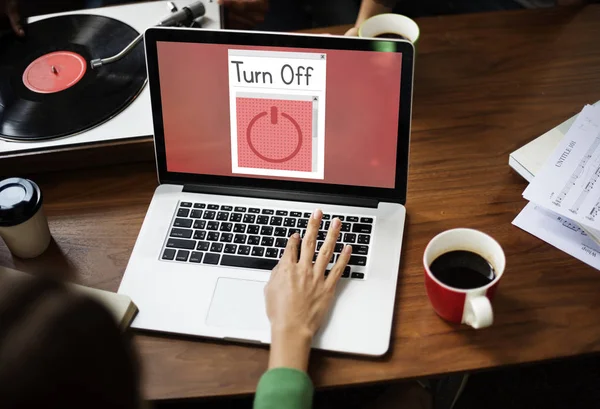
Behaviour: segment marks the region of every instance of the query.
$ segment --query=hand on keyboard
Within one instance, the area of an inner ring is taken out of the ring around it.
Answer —
[[[271,341],[270,368],[284,366],[306,370],[312,338],[320,326],[332,303],[336,285],[343,273],[352,253],[351,245],[346,245],[328,275],[326,271],[332,257],[342,225],[339,219],[335,219],[331,222],[327,235],[316,260],[313,265],[313,257],[323,213],[317,209],[309,219],[306,233],[301,244],[301,252],[299,257],[298,252],[300,241],[298,233],[291,235],[282,258],[273,271],[265,290],[265,294],[267,314],[271,323]]]

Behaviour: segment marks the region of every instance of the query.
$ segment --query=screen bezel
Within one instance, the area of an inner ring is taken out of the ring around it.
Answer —
[[[159,183],[190,185],[209,185],[291,191],[358,197],[405,204],[406,199],[412,99],[414,60],[414,47],[410,42],[401,40],[388,40],[353,38],[334,36],[272,33],[241,31],[221,31],[175,28],[150,28],[145,33],[145,43],[154,129],[155,150]],[[383,48],[390,52],[402,52],[400,96],[395,184],[395,188],[387,188],[278,180],[172,172],[167,171],[167,165],[163,121],[157,47],[158,42],[198,43],[303,48],[331,50],[377,51]]]

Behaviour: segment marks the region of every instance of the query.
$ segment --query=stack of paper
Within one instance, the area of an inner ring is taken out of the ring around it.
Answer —
[[[591,106],[587,105],[577,117],[569,130],[524,192],[522,196],[530,202],[513,222],[517,226],[594,267],[600,269],[600,246],[597,241],[600,237],[600,106]]]

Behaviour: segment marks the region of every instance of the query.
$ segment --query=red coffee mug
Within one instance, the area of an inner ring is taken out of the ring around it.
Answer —
[[[499,282],[504,272],[506,262],[504,253],[498,242],[485,233],[473,229],[459,228],[446,231],[439,234],[430,241],[425,250],[423,260],[425,271],[425,282],[428,296],[433,307],[437,314],[446,320],[457,323],[464,323],[476,329],[490,326],[493,322],[493,311],[490,300],[493,298]],[[494,267],[495,277],[493,281],[482,287],[470,289],[453,288],[443,283],[432,274],[430,266],[435,259],[445,253],[459,250],[470,251],[478,254],[487,260]]]

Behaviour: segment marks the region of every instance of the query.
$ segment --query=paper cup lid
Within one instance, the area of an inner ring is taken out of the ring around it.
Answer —
[[[9,178],[0,182],[0,226],[12,226],[20,224],[27,220],[36,214],[42,203],[42,196],[39,187],[33,182],[27,179],[19,178]]]

